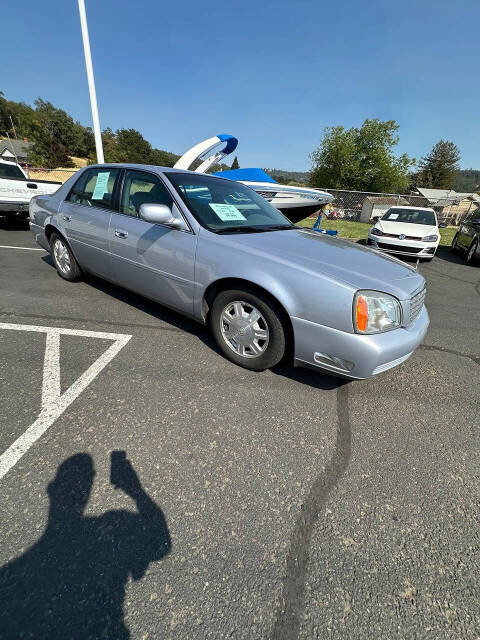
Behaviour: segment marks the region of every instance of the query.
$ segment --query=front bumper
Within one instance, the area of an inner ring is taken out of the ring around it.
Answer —
[[[410,326],[378,334],[366,335],[344,332],[295,317],[291,318],[294,332],[295,346],[295,365],[318,368],[330,373],[354,379],[362,379],[367,378],[399,365],[411,355],[422,341],[427,331],[429,324],[429,315],[424,305],[419,315]],[[348,371],[334,365],[318,364],[318,354],[327,354],[340,362],[344,361],[352,365]]]
[[[435,254],[439,244],[439,240],[437,243],[427,243],[419,241],[403,240],[381,236],[374,236],[370,234],[367,241],[367,246],[381,251],[399,256],[401,255],[420,258],[432,258]]]

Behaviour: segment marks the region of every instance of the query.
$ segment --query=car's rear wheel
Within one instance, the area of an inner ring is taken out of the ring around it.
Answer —
[[[50,238],[51,255],[58,273],[61,277],[69,281],[77,281],[81,279],[82,272],[66,240],[61,236],[55,233],[53,233]]]
[[[458,247],[457,248],[458,232],[454,237],[452,241],[450,249],[454,252],[457,251]]]
[[[466,256],[466,260],[467,264],[472,264],[475,262],[476,252],[478,247],[478,243],[475,239],[471,244],[469,248]]]
[[[212,332],[219,347],[226,356],[235,363],[250,370],[261,371],[272,367],[279,363],[284,356],[286,348],[286,332],[281,312],[273,302],[266,296],[246,290],[227,290],[219,293],[215,299],[211,308],[210,321]]]

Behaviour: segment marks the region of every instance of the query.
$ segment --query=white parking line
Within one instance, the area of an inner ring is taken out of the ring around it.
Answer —
[[[20,331],[29,331],[46,333],[46,344],[43,370],[41,411],[35,421],[0,457],[0,480],[8,472],[68,407],[130,340],[131,335],[39,326],[4,323],[0,323],[0,329]],[[62,394],[60,388],[60,335],[71,335],[90,338],[108,339],[115,342]]]
[[[15,246],[4,245],[0,245],[0,248],[3,249],[13,249],[26,250],[41,251],[45,251],[44,249],[40,248],[23,247]]]

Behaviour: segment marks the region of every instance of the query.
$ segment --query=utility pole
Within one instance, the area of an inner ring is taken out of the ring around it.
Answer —
[[[93,125],[97,158],[97,163],[104,163],[104,157],[97,103],[91,53],[86,14],[84,0],[78,0],[81,27],[87,75],[91,106]]]
[[[12,128],[15,138],[16,139],[17,139],[17,135],[13,120],[11,114],[9,117],[11,122]]]

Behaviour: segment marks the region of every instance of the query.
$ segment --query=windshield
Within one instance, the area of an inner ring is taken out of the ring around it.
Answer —
[[[405,209],[392,207],[386,212],[381,219],[387,221],[406,223],[419,224],[431,226],[436,226],[436,220],[434,212],[420,209]]]
[[[0,178],[12,178],[17,179],[15,178],[25,179],[25,177],[21,170],[15,165],[11,165],[0,163]]]
[[[202,174],[169,172],[165,174],[189,209],[201,225],[216,233],[230,233],[257,232],[280,229],[288,229],[293,228],[292,223],[288,220],[273,206],[253,190],[237,182]]]

